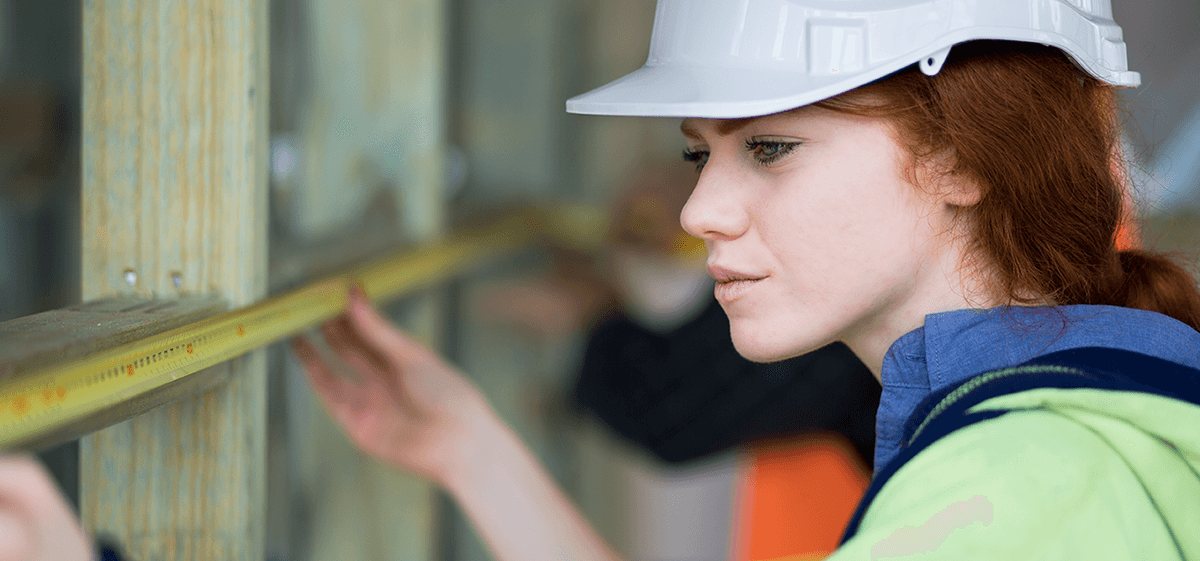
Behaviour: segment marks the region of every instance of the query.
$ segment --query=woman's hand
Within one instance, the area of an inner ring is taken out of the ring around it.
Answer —
[[[314,346],[302,337],[294,341],[293,348],[303,364],[319,399],[357,447],[368,454],[389,464],[424,476],[443,484],[463,452],[462,447],[469,446],[478,420],[487,418],[490,409],[479,391],[460,373],[427,348],[402,333],[376,310],[359,290],[352,288],[346,312],[323,324],[323,334],[340,361],[330,361],[320,355]]]
[[[0,561],[87,561],[93,559],[93,547],[87,534],[46,470],[29,455],[0,455]]]
[[[480,393],[466,378],[426,348],[406,336],[373,309],[365,297],[352,291],[347,311],[324,325],[324,335],[345,366],[326,362],[309,342],[298,338],[293,347],[307,369],[318,397],[360,450],[391,464],[432,478],[453,494],[498,561],[531,561],[567,559],[586,561],[613,561],[618,558],[575,509],[521,441],[494,414]]]

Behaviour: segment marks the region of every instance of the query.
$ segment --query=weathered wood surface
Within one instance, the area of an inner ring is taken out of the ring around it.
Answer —
[[[0,323],[0,380],[5,380],[32,370],[85,357],[93,353],[118,346],[197,321],[223,311],[227,306],[219,299],[209,295],[170,300],[135,298],[131,299],[111,298],[93,301],[68,308],[40,313]]]
[[[110,298],[59,310],[55,310],[0,323],[0,380],[18,379],[41,368],[62,364],[200,320],[225,310],[225,303],[218,298],[201,296],[171,300]],[[39,450],[80,437],[136,416],[164,403],[169,403],[214,387],[224,381],[217,371],[209,371],[207,375],[187,376],[133,399],[20,441],[10,443],[17,448]]]
[[[82,282],[84,301],[113,296],[172,298],[187,294],[213,294],[237,308],[261,298],[266,291],[267,193],[267,25],[265,0],[87,0],[83,3]],[[230,380],[217,389],[158,409],[81,439],[81,512],[86,526],[94,533],[114,536],[134,558],[148,561],[172,559],[261,559],[263,555],[265,452],[265,354],[260,350],[200,374]]]

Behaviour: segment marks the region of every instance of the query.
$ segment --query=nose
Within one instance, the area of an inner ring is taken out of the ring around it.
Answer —
[[[746,232],[749,225],[749,218],[742,200],[738,182],[732,171],[724,166],[713,156],[704,167],[697,184],[681,212],[681,225],[687,233],[698,238],[712,241],[736,239]]]

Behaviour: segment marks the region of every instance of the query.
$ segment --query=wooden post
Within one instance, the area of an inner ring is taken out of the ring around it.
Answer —
[[[83,1],[82,282],[84,300],[123,295],[168,297],[189,293],[216,293],[234,307],[261,299],[266,288],[267,198],[267,0],[87,0]],[[86,526],[94,533],[112,536],[136,559],[149,561],[170,559],[259,560],[263,555],[265,408],[265,355],[259,351],[196,375],[229,378],[220,388],[158,409],[81,439],[81,512]]]
[[[289,118],[295,129],[278,131],[295,141],[299,157],[294,183],[282,187],[280,213],[290,221],[286,229],[304,245],[352,235],[371,213],[387,205],[396,217],[397,238],[412,242],[435,239],[443,230],[443,40],[442,0],[307,0],[297,5],[306,23],[298,32],[306,48],[279,55],[300,57],[306,76],[298,91],[280,91],[275,99],[303,95],[303,108]],[[289,516],[289,555],[300,559],[325,559],[426,561],[433,557],[434,494],[428,483],[398,472],[360,453],[317,403],[295,362],[289,362],[284,385],[287,393],[287,445],[295,496],[273,502],[272,523]],[[438,340],[440,309],[436,297],[407,298],[394,318],[410,333],[431,343]]]

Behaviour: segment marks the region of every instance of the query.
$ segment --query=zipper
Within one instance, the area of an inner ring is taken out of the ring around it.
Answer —
[[[1074,368],[1050,365],[1032,365],[1007,368],[978,375],[964,383],[943,398],[930,412],[916,430],[905,445],[911,446],[923,431],[934,419],[975,389],[989,382],[1012,375],[1021,374],[1055,373],[1060,374],[1084,374],[1084,372]]]

